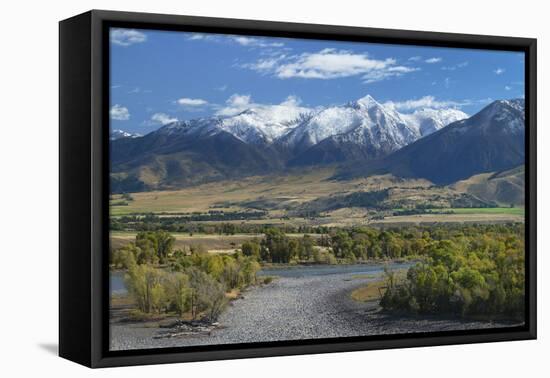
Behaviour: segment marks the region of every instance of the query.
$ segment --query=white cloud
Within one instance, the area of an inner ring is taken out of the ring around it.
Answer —
[[[237,114],[247,109],[252,105],[251,100],[251,95],[243,95],[235,93],[229,97],[226,101],[226,105],[218,110],[215,115],[225,116],[229,116]]]
[[[363,78],[365,79],[365,83],[370,83],[380,81],[392,77],[396,77],[404,75],[402,74],[413,72],[419,70],[416,68],[407,67],[403,66],[397,66],[393,67],[390,67],[385,70],[378,70],[372,71],[366,74]]]
[[[302,102],[301,98],[295,95],[289,95],[284,101],[280,103],[280,105],[285,106],[294,107],[298,107]]]
[[[196,98],[181,98],[176,101],[179,105],[195,107],[203,106],[208,104],[208,101],[202,99]]]
[[[228,89],[228,85],[223,85],[221,86],[215,88],[215,89],[221,92],[223,92]]]
[[[412,56],[414,57],[410,57],[408,60],[410,61],[417,62],[421,60],[423,58],[420,56]]]
[[[196,41],[206,41],[222,43],[236,43],[242,46],[249,47],[284,47],[284,43],[280,42],[273,42],[266,38],[257,38],[245,36],[233,35],[221,36],[221,35],[198,33],[192,33],[187,36],[187,40]]]
[[[512,89],[512,87],[507,85],[503,88],[507,91],[508,91]]]
[[[260,59],[256,62],[242,65],[242,67],[251,69],[258,72],[266,74],[271,73],[277,70],[279,63],[285,59],[286,55],[283,54],[277,57],[272,57],[268,58]]]
[[[397,102],[389,101],[384,104],[385,105],[393,108],[399,110],[413,110],[421,108],[428,108],[435,109],[455,107],[459,107],[464,106],[470,103],[467,101],[460,102],[447,100],[438,100],[433,96],[425,96],[420,98]]]
[[[257,108],[266,109],[278,105],[255,103],[249,94],[239,94],[235,93],[228,98],[224,106],[218,108],[215,114],[219,116],[230,116],[238,114],[250,108]],[[302,101],[297,95],[288,95],[278,106],[295,108],[299,107]]]
[[[232,106],[246,106],[250,104],[251,102],[251,96],[249,95],[244,95],[234,94],[225,102],[228,104]]]
[[[187,36],[187,39],[192,40],[201,40],[206,39],[210,36],[208,34],[198,33],[192,33]]]
[[[442,61],[442,58],[438,57],[434,57],[432,58],[427,59],[426,58],[425,63],[431,64],[438,63]]]
[[[261,59],[254,63],[242,65],[242,67],[254,70],[264,74],[270,74],[281,79],[295,78],[314,79],[334,79],[361,75],[365,82],[369,83],[419,70],[415,68],[397,65],[395,59],[390,58],[382,60],[370,58],[367,54],[360,54],[345,50],[339,50],[328,48],[314,53],[306,53],[290,56],[282,55],[265,59]]]
[[[494,72],[496,75],[500,75],[504,73],[505,71],[506,70],[502,68],[498,68],[494,70]]]
[[[164,125],[179,121],[178,120],[178,119],[167,114],[163,113],[156,113],[152,115],[151,120],[152,121],[159,124]]]
[[[118,104],[116,104],[111,107],[109,114],[110,112],[110,118],[114,120],[116,120],[125,121],[130,119],[130,114],[128,108],[125,107]]]
[[[129,46],[134,44],[146,42],[147,38],[146,34],[145,34],[134,29],[112,29],[110,32],[110,39],[111,43],[122,46]]]
[[[461,68],[467,67],[469,64],[468,60],[454,65],[448,66],[444,66],[440,68],[443,70],[450,71],[454,71]]]
[[[285,43],[279,42],[266,42],[269,40],[242,36],[232,36],[233,40],[237,43],[243,46],[252,47],[283,47]]]
[[[143,89],[139,87],[135,87],[127,91],[128,94],[145,94],[150,93],[153,91],[148,89]]]

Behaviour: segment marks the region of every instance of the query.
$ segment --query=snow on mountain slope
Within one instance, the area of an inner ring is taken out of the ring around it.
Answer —
[[[295,106],[275,105],[257,107],[248,109],[232,117],[225,118],[220,122],[219,127],[223,130],[228,132],[240,139],[248,143],[257,143],[261,142],[272,143],[278,138],[284,135],[294,128],[308,117],[311,112],[311,109]]]
[[[315,114],[308,120],[297,127],[282,139],[283,143],[291,147],[300,146],[301,148],[315,145],[327,138],[338,136],[338,139],[379,149],[383,145],[391,145],[393,150],[404,146],[412,142],[421,136],[417,127],[406,122],[398,112],[377,102],[369,95],[356,101],[340,106],[327,108]]]
[[[232,116],[217,116],[205,118],[194,119],[186,121],[178,121],[164,126],[157,131],[169,136],[178,136],[186,134],[195,136],[199,135],[204,136],[217,134],[221,132],[226,132],[246,143],[253,144],[259,144],[264,143],[271,144],[278,138],[287,133],[310,116],[311,110],[307,108],[283,104],[279,105],[263,105],[250,108]]]
[[[206,136],[226,132],[249,144],[278,144],[294,150],[303,150],[315,145],[328,138],[334,137],[336,142],[343,141],[389,152],[402,148],[420,138],[440,129],[450,123],[468,116],[457,109],[422,109],[410,114],[403,114],[391,107],[381,104],[369,95],[344,105],[313,109],[292,104],[266,105],[255,105],[235,115],[227,116],[217,116],[176,122],[163,127],[157,131],[167,135],[176,136],[185,134]]]
[[[457,109],[435,109],[425,108],[423,109],[419,109],[409,114],[402,114],[402,118],[408,123],[415,126],[420,132],[421,136],[426,136],[456,121],[468,118],[467,114]]]
[[[115,140],[123,138],[134,138],[139,137],[142,135],[135,133],[130,133],[123,130],[117,129],[115,129],[111,131],[110,136],[110,140]]]
[[[525,101],[522,99],[514,99],[510,100],[499,100],[494,102],[475,115],[478,127],[484,131],[499,131],[510,134],[523,133],[525,125]]]
[[[358,167],[365,170],[361,174],[390,173],[400,177],[406,177],[425,178],[437,184],[445,185],[468,178],[479,173],[496,172],[507,170],[525,164],[525,113],[523,100],[498,100],[490,104],[474,115],[466,119],[455,122],[387,156],[373,167]]]

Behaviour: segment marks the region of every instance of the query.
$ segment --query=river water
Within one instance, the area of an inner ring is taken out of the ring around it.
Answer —
[[[258,276],[274,276],[291,278],[312,277],[338,274],[343,275],[347,274],[354,275],[368,274],[369,275],[377,275],[382,274],[386,266],[391,270],[404,269],[409,267],[413,264],[408,262],[406,263],[391,263],[387,264],[381,263],[354,264],[348,265],[343,264],[337,265],[308,265],[272,267],[264,268],[258,272]],[[110,272],[110,290],[111,294],[123,295],[127,293],[126,286],[124,280],[124,272]]]

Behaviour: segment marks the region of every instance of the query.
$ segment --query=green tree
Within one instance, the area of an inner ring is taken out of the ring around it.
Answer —
[[[191,302],[191,289],[189,281],[189,277],[185,274],[180,272],[174,272],[168,276],[166,281],[167,285],[167,294],[169,298],[173,308],[178,314],[181,318],[190,308]]]
[[[160,313],[167,303],[167,299],[164,280],[166,275],[162,270],[154,268],[148,265],[134,265],[125,276],[126,285],[130,294],[134,299],[138,307],[142,312],[147,313],[155,312]]]
[[[260,259],[260,245],[257,241],[256,239],[253,240],[244,242],[241,246],[242,253],[246,256],[252,257],[256,259]]]

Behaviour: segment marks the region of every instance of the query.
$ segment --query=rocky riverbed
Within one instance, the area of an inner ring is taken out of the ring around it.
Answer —
[[[181,328],[174,327],[174,337],[163,337],[168,331],[146,323],[128,323],[112,321],[111,326],[111,350],[119,350],[221,344],[295,340],[419,332],[489,328],[516,325],[511,324],[453,319],[438,319],[431,317],[397,317],[382,313],[376,302],[362,303],[353,301],[350,297],[350,291],[375,279],[371,275],[367,278],[358,278],[348,273],[311,276],[280,277],[268,285],[253,288],[243,292],[243,298],[231,302],[228,308],[220,317],[216,326],[208,328],[207,332],[181,332],[176,335]]]

